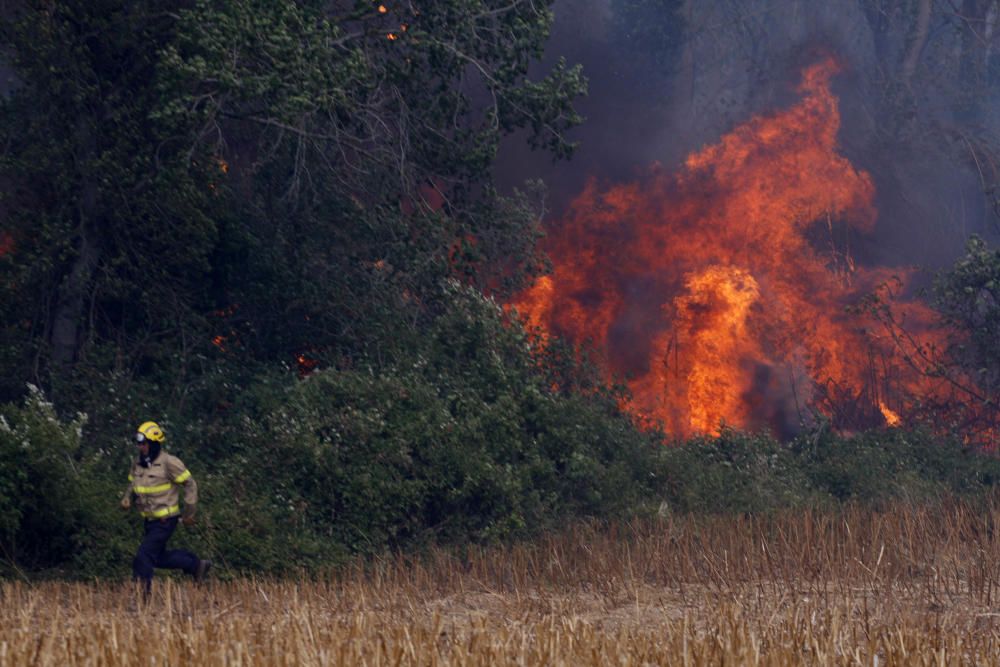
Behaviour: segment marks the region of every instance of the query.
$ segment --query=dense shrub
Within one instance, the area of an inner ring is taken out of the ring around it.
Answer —
[[[676,446],[662,448],[659,458],[666,484],[662,492],[671,508],[687,512],[757,512],[779,508],[800,506],[812,500],[810,484],[793,450],[767,435],[748,434],[725,429],[718,438],[696,438]]]
[[[994,487],[1000,480],[1000,461],[994,456],[968,448],[957,439],[920,431],[891,429],[839,436],[824,423],[784,444],[767,435],[724,431],[717,439],[700,438],[662,450],[658,459],[667,483],[661,491],[670,507],[687,512],[756,512],[807,506],[827,506],[845,501],[878,504],[897,498],[923,500],[944,494],[974,494]]]
[[[242,453],[231,459],[235,464],[252,458],[263,463],[249,466],[248,489],[270,489],[267,507],[242,508],[239,513],[264,518],[290,533],[284,542],[296,551],[290,561],[296,565],[322,561],[338,553],[379,551],[384,548],[428,541],[490,540],[523,535],[579,514],[603,515],[629,511],[640,498],[649,496],[651,462],[658,446],[653,437],[639,432],[617,408],[612,395],[565,395],[553,390],[531,360],[524,332],[509,323],[496,304],[465,288],[450,285],[452,306],[423,335],[424,345],[414,350],[410,363],[396,363],[381,368],[333,369],[316,372],[291,388],[260,422],[249,423]],[[237,502],[255,503],[252,492]]]
[[[84,571],[105,570],[108,564],[121,556],[123,540],[121,518],[111,513],[104,498],[116,492],[107,463],[114,454],[105,447],[84,447],[82,441],[85,415],[62,421],[38,389],[31,387],[24,405],[0,405],[0,556],[0,571],[10,571],[20,568],[65,568]]]
[[[335,565],[352,556],[433,543],[465,543],[522,538],[579,517],[624,517],[661,512],[710,513],[761,513],[787,508],[829,506],[846,501],[877,504],[891,498],[928,499],[942,493],[974,494],[998,484],[999,460],[964,447],[957,439],[894,429],[851,435],[836,435],[824,422],[785,444],[767,435],[732,431],[665,447],[660,433],[641,431],[619,407],[622,396],[597,382],[595,373],[571,350],[552,345],[541,348],[490,299],[451,282],[444,287],[441,312],[416,336],[402,328],[381,360],[319,370],[303,378],[267,367],[219,368],[194,388],[188,412],[164,415],[169,451],[181,456],[196,475],[201,491],[200,524],[178,531],[173,543],[216,558],[223,572],[297,573]],[[135,384],[107,401],[88,423],[82,415],[63,420],[37,389],[22,404],[0,406],[0,542],[4,574],[26,571],[125,577],[139,536],[138,519],[117,509],[132,448],[123,444],[139,409],[148,411],[156,389]]]

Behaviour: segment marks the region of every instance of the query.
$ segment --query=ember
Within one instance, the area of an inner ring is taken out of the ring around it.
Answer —
[[[319,361],[303,353],[301,353],[296,356],[299,376],[303,378],[307,376],[317,369],[319,365]]]

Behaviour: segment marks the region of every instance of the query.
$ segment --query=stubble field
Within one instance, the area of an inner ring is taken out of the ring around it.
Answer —
[[[340,665],[581,665],[1000,664],[1000,548],[998,503],[945,500],[928,506],[894,505],[881,511],[853,508],[827,513],[805,511],[766,517],[671,517],[625,525],[580,525],[518,546],[433,551],[418,557],[392,557],[342,570],[327,578],[296,582],[243,579],[200,586],[160,578],[148,604],[137,601],[128,585],[96,583],[0,584],[0,665],[181,665]]]

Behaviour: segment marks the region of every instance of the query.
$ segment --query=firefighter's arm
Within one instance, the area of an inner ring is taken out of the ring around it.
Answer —
[[[125,510],[130,509],[132,503],[133,489],[133,476],[130,472],[128,476],[128,485],[126,490],[120,501],[120,507]]]
[[[197,483],[185,465],[179,459],[175,459],[168,464],[168,472],[173,483],[181,486],[183,490],[184,510],[184,523],[189,524],[193,521],[196,511],[198,499],[198,492]]]

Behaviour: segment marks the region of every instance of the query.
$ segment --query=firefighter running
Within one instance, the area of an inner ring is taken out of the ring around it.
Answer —
[[[129,483],[120,505],[126,511],[134,504],[144,520],[144,536],[133,562],[133,577],[142,584],[144,593],[149,594],[155,568],[179,569],[194,577],[195,581],[202,581],[213,563],[207,559],[199,559],[195,554],[185,550],[167,550],[167,543],[177,526],[179,520],[189,527],[194,523],[198,497],[195,479],[182,461],[161,449],[165,438],[163,430],[154,422],[148,421],[140,425],[134,437],[139,454],[128,477]],[[182,519],[178,487],[184,488],[184,511]]]

